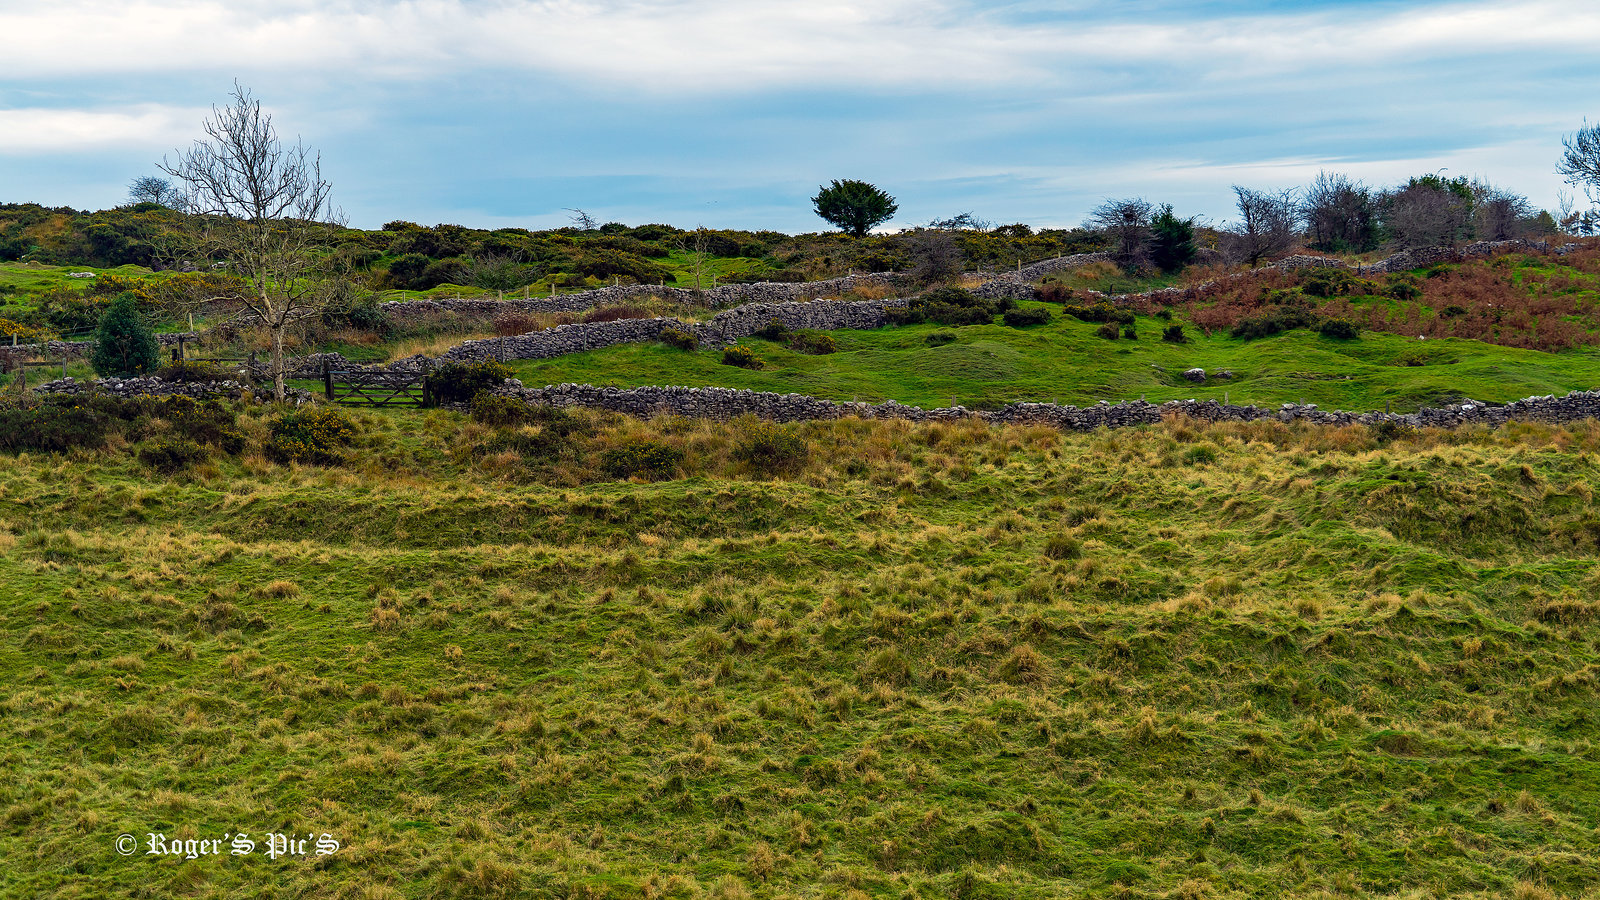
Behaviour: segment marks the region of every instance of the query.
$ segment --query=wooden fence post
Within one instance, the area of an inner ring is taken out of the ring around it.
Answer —
[[[325,388],[325,397],[330,402],[334,402],[334,395],[332,374],[330,364],[325,360],[323,364]]]

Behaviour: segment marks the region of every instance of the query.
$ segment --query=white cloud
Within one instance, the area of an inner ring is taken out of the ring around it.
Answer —
[[[1354,11],[1259,15],[1192,21],[1179,14],[1118,22],[1115,12],[1080,21],[1018,22],[976,4],[928,0],[769,2],[726,0],[355,0],[319,4],[304,0],[154,0],[132,4],[103,0],[61,0],[48,4],[0,1],[0,33],[8,34],[10,70],[31,76],[144,71],[319,71],[418,78],[467,70],[546,72],[646,92],[678,90],[732,92],[778,86],[907,88],[993,85],[1092,87],[1105,67],[1138,66],[1169,73],[1197,68],[1210,80],[1362,62],[1395,63],[1498,52],[1590,51],[1600,38],[1600,11],[1590,2],[1535,0],[1434,4],[1362,18]]]
[[[74,109],[0,109],[0,154],[31,154],[93,150],[106,147],[130,147],[172,148],[188,142],[197,131],[197,125],[210,111],[146,105],[131,110],[105,111]]]

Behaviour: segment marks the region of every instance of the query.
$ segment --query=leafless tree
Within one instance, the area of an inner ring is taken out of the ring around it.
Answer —
[[[136,177],[129,185],[129,202],[134,204],[145,203],[154,203],[173,210],[181,209],[183,205],[183,193],[167,179],[151,175]]]
[[[566,208],[567,211],[573,214],[569,218],[572,227],[578,230],[587,232],[597,230],[599,225],[593,217],[582,209],[574,208]]]
[[[919,229],[902,234],[899,241],[906,249],[911,260],[910,274],[920,283],[929,285],[944,282],[962,273],[965,260],[964,255],[952,230],[932,228]]]
[[[1150,264],[1149,249],[1151,225],[1155,210],[1152,204],[1141,198],[1109,199],[1092,209],[1086,222],[1088,228],[1103,231],[1113,242],[1112,256],[1118,264],[1130,270],[1148,268]]]
[[[1296,245],[1301,206],[1293,189],[1274,191],[1259,191],[1234,185],[1241,220],[1224,228],[1224,254],[1234,260],[1256,266],[1266,259],[1283,254]]]
[[[306,149],[299,141],[287,147],[278,136],[271,119],[247,90],[236,82],[230,106],[213,108],[213,116],[202,125],[207,136],[159,167],[180,184],[187,203],[187,247],[197,260],[220,260],[250,287],[242,301],[250,319],[260,323],[271,336],[270,364],[275,398],[281,402],[285,394],[285,337],[292,326],[319,313],[332,302],[326,250],[342,217],[329,203],[330,184],[321,177],[320,155]]]
[[[1300,213],[1305,224],[1310,245],[1315,249],[1329,252],[1342,251],[1360,252],[1372,249],[1377,245],[1377,214],[1371,190],[1360,182],[1351,180],[1347,175],[1325,172],[1320,173],[1302,197]]]
[[[1494,241],[1507,240],[1523,236],[1532,230],[1533,208],[1527,198],[1483,182],[1475,182],[1471,185],[1473,194],[1472,215],[1472,230],[1476,239]]]
[[[694,291],[702,291],[702,280],[712,257],[709,247],[710,229],[698,223],[694,230],[680,233],[675,240],[677,247],[684,255],[694,282]]]
[[[1402,249],[1451,245],[1468,235],[1471,222],[1471,209],[1468,199],[1457,192],[1419,179],[1410,184],[1387,194],[1383,202],[1385,225],[1393,245]]]
[[[1582,188],[1585,194],[1595,208],[1588,211],[1563,215],[1563,222],[1569,222],[1577,233],[1595,233],[1597,224],[1600,220],[1600,125],[1590,126],[1585,119],[1583,127],[1573,135],[1563,138],[1563,154],[1557,166],[1557,173],[1566,176],[1566,181],[1573,186]]]

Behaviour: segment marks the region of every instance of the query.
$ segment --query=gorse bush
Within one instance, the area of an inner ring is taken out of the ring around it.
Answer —
[[[796,472],[804,467],[809,458],[809,448],[805,440],[793,430],[770,422],[757,421],[745,427],[732,448],[731,455],[736,460],[746,463],[759,472],[766,474]]]
[[[499,386],[512,376],[512,369],[491,359],[469,363],[446,363],[426,376],[430,393],[435,403],[467,403],[480,392],[487,391]]]
[[[1110,340],[1115,340],[1121,335],[1121,329],[1118,323],[1114,322],[1106,322],[1096,329],[1096,336]]]
[[[814,330],[795,331],[789,341],[790,348],[798,352],[810,355],[827,355],[837,351],[837,342],[833,336]]]
[[[778,342],[786,342],[791,337],[792,333],[788,325],[778,319],[774,318],[767,324],[753,333],[752,337]]]
[[[990,299],[979,297],[971,292],[957,287],[941,287],[912,298],[905,309],[891,307],[885,310],[885,317],[891,324],[918,324],[926,322],[950,326],[962,326],[992,324],[995,315],[1015,307],[1015,302],[1009,299]]]
[[[470,415],[473,420],[495,426],[507,426],[523,424],[532,420],[529,405],[518,398],[496,395],[482,390],[470,400]]]
[[[1289,330],[1316,326],[1318,320],[1317,315],[1309,309],[1301,306],[1286,305],[1240,321],[1230,331],[1233,337],[1249,340],[1273,336]]]
[[[1051,311],[1046,307],[1033,307],[1008,310],[1002,316],[1003,323],[1010,327],[1019,328],[1047,324],[1051,319]]]
[[[695,351],[698,347],[698,339],[694,334],[677,328],[668,327],[661,330],[658,337],[661,342],[671,347],[686,351]]]
[[[601,468],[608,475],[615,478],[641,477],[653,480],[666,477],[684,460],[684,452],[668,445],[646,439],[634,438],[604,451],[601,456]]]
[[[1360,329],[1359,325],[1345,319],[1333,318],[1324,321],[1317,326],[1318,333],[1325,337],[1348,340],[1359,337]]]
[[[743,345],[737,345],[724,349],[722,357],[723,364],[752,370],[763,368],[764,364],[751,348]]]
[[[269,456],[280,462],[296,462],[335,466],[343,461],[342,449],[355,440],[356,434],[350,422],[337,410],[325,407],[307,407],[282,414],[269,422],[270,436],[266,449]]]
[[[1136,316],[1132,310],[1117,307],[1105,301],[1099,301],[1090,305],[1067,305],[1063,307],[1063,313],[1084,322],[1098,323],[1132,324]]]
[[[1173,324],[1163,328],[1162,341],[1170,343],[1182,344],[1188,341],[1181,324]]]
[[[89,405],[80,405],[75,397],[55,396],[31,405],[0,405],[0,450],[8,452],[63,452],[76,448],[96,449],[106,445],[108,432],[115,421],[113,417]]]
[[[209,459],[209,452],[198,443],[188,438],[168,435],[156,438],[140,447],[136,455],[140,462],[160,472],[172,473]]]

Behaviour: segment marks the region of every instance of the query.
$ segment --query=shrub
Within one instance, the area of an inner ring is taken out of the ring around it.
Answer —
[[[1323,321],[1318,327],[1318,333],[1325,337],[1345,340],[1358,338],[1360,329],[1358,325],[1348,320],[1335,318]]]
[[[940,329],[929,334],[924,339],[926,344],[934,347],[947,345],[956,341],[958,337],[954,331]]]
[[[500,336],[513,336],[525,334],[542,330],[542,324],[536,314],[520,311],[508,311],[496,315],[492,321],[495,332]]]
[[[470,405],[470,415],[473,420],[495,426],[506,426],[523,424],[531,420],[528,404],[518,398],[496,395],[482,390],[471,398]]]
[[[678,349],[686,351],[695,351],[698,346],[698,338],[692,333],[676,328],[669,327],[661,330],[658,337],[661,342]]]
[[[90,362],[96,373],[103,376],[126,377],[141,375],[155,371],[160,365],[160,349],[153,332],[140,313],[132,292],[124,292],[115,297],[99,320]]]
[[[1172,343],[1182,344],[1188,341],[1181,324],[1173,324],[1163,328],[1162,341]]]
[[[1301,287],[1305,294],[1322,298],[1328,298],[1358,294],[1365,294],[1370,285],[1347,270],[1324,266],[1311,269],[1301,280]]]
[[[1090,305],[1064,305],[1063,313],[1088,323],[1104,323],[1131,324],[1134,320],[1134,314],[1131,310],[1121,309],[1103,300]]]
[[[207,450],[199,444],[187,438],[168,435],[157,438],[143,445],[136,454],[140,462],[160,472],[170,474],[207,459],[209,455]]]
[[[75,448],[95,449],[104,446],[113,419],[100,410],[78,403],[78,398],[57,395],[32,406],[16,405],[0,405],[0,452],[63,452]]]
[[[1272,336],[1291,329],[1314,326],[1317,321],[1316,315],[1309,309],[1299,306],[1284,306],[1259,316],[1243,319],[1233,326],[1230,332],[1234,337],[1248,340]]]
[[[789,342],[791,348],[798,352],[810,355],[826,355],[836,352],[837,348],[836,340],[830,335],[816,331],[795,331]]]
[[[616,478],[644,477],[653,479],[665,476],[681,463],[684,457],[684,451],[646,439],[634,439],[602,452],[601,469],[608,475]]]
[[[769,323],[753,333],[754,337],[777,342],[785,342],[791,337],[792,333],[787,324],[778,319],[774,318]]]
[[[1403,301],[1411,301],[1420,298],[1423,293],[1420,280],[1416,276],[1409,273],[1397,273],[1390,276],[1384,292],[1392,298]]]
[[[1008,299],[994,300],[979,297],[964,289],[955,287],[940,287],[911,299],[905,309],[890,308],[885,310],[885,317],[893,324],[914,324],[929,322],[952,326],[991,324],[995,315],[1015,306],[1015,302]]]
[[[1139,338],[1135,326],[1132,324],[1128,324],[1123,327],[1122,336],[1123,338],[1136,341]]]
[[[512,371],[502,364],[490,359],[471,363],[445,363],[426,377],[429,390],[435,403],[466,403],[479,393],[496,387],[512,376]]]
[[[282,414],[269,422],[270,436],[266,449],[269,456],[281,462],[296,462],[332,465],[344,461],[340,449],[355,438],[355,432],[346,418],[337,410],[325,407],[307,407]]]
[[[1046,324],[1051,320],[1051,313],[1048,307],[1034,307],[1025,309],[1021,308],[1006,311],[1001,319],[1006,326],[1018,328]]]
[[[749,369],[761,369],[764,365],[763,361],[757,356],[751,348],[741,345],[735,345],[724,350],[722,358],[723,364]]]
[[[795,472],[802,468],[809,458],[809,448],[804,439],[792,431],[770,422],[756,422],[746,428],[735,444],[731,454],[734,459],[748,464],[754,469],[762,473]]]
[[[1119,336],[1121,332],[1120,326],[1114,322],[1108,322],[1103,324],[1096,330],[1096,334],[1100,337],[1111,340],[1116,340]]]

